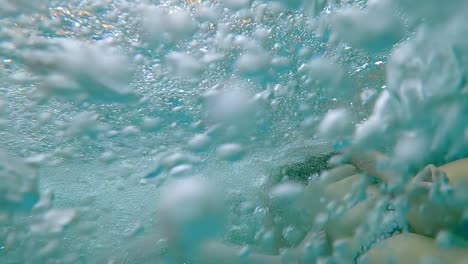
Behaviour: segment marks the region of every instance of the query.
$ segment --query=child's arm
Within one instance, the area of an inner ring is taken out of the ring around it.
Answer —
[[[392,180],[390,179],[395,179],[396,175],[395,175],[389,171],[382,170],[379,166],[379,164],[382,164],[388,161],[389,159],[386,155],[380,152],[376,151],[365,151],[351,150],[349,153],[350,159],[350,163],[360,169],[380,179],[385,182]]]
[[[462,171],[468,166],[467,160],[460,160],[438,167],[431,165],[427,166],[417,174],[407,186],[407,195],[409,195],[410,209],[408,213],[408,220],[413,229],[416,233],[428,236],[434,236],[441,230],[456,227],[463,212],[463,207],[454,203],[456,196],[465,192],[466,185],[462,184],[464,179],[468,179],[464,174],[456,174]]]
[[[439,167],[432,165],[428,165],[417,174],[409,183],[406,187],[406,192],[402,195],[408,195],[410,208],[407,216],[410,224],[416,233],[429,236],[434,236],[442,229],[456,225],[462,213],[461,210],[452,204],[446,203],[455,196],[466,191],[465,188],[468,187],[468,159],[462,159],[444,165]],[[396,179],[401,176],[382,170],[378,165],[385,163],[389,158],[383,154],[376,151],[361,152],[350,150],[350,159],[352,164],[374,176],[378,177],[385,182],[389,182]],[[447,175],[448,185],[453,191],[452,197],[446,197],[438,200],[437,193],[438,185],[446,180],[442,179]]]
[[[451,263],[458,264],[465,263],[466,259],[468,259],[468,250],[465,248],[454,247],[450,248],[444,248],[437,245],[435,240],[422,236],[414,234],[399,234],[383,241],[374,247],[363,256],[364,263],[422,263],[424,259],[431,259],[436,260],[436,263]]]
[[[464,158],[466,159],[461,159],[444,165],[439,167],[438,168],[438,169],[446,174],[449,180],[452,184],[457,185],[461,184],[466,185],[468,184],[468,158]]]

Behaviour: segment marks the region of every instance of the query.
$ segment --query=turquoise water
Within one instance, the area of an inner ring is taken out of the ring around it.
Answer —
[[[465,2],[454,0],[444,3],[432,0],[421,3],[408,0],[343,1],[335,0],[293,1],[227,0],[175,1],[116,0],[48,1],[0,0],[0,263],[158,263],[207,262],[180,255],[194,256],[197,247],[209,240],[232,245],[235,257],[224,256],[226,263],[242,263],[251,252],[277,256],[280,250],[268,247],[269,196],[276,190],[287,198],[303,191],[304,186],[283,186],[271,180],[284,166],[296,165],[312,157],[333,153],[379,151],[388,155],[388,162],[377,169],[381,172],[390,171],[406,180],[428,164],[440,165],[465,157],[467,148],[466,87],[467,56]],[[298,244],[311,227],[282,223],[302,218],[298,216],[281,222],[284,245]],[[287,250],[283,252],[283,263],[291,263]],[[377,228],[377,233],[394,233],[390,220],[391,231]],[[395,190],[405,181],[394,180]],[[313,180],[318,175],[299,175]],[[332,256],[338,262],[352,261]],[[306,216],[305,210],[291,213]],[[461,197],[452,203],[464,204]],[[372,237],[361,246],[373,243]]]

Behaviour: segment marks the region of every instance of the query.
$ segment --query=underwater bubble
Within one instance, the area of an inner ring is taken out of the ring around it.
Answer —
[[[106,151],[102,153],[100,157],[100,160],[105,163],[110,164],[116,160],[117,160],[118,157],[117,157],[116,153],[115,153],[111,151]]]
[[[272,67],[276,69],[286,69],[291,66],[291,62],[289,58],[286,57],[276,56],[272,58],[271,63]]]
[[[59,253],[60,241],[55,239],[53,240],[48,241],[46,245],[38,250],[37,252],[37,256],[40,258],[44,258],[45,259],[53,257],[54,254],[58,254]]]
[[[83,99],[89,97],[92,99],[110,101],[127,101],[135,99],[132,89],[128,82],[132,77],[132,66],[126,57],[116,48],[104,41],[87,42],[75,39],[57,38],[52,39],[38,39],[37,41],[46,47],[26,50],[20,56],[29,69],[43,78],[44,82],[40,87],[39,96],[47,98],[53,95],[61,95],[70,98],[77,96]]]
[[[203,95],[206,103],[206,111],[208,116],[215,122],[232,126],[238,126],[243,128],[241,129],[248,129],[255,121],[255,114],[261,106],[259,101],[255,101],[254,92],[257,87],[253,86],[251,83],[241,80],[233,79],[228,81],[221,85],[216,85],[209,90]]]
[[[217,21],[219,17],[221,12],[217,6],[203,5],[199,6],[198,6],[196,11],[195,16],[198,20],[203,21],[209,21],[213,22]]]
[[[290,263],[294,263],[295,258],[294,254],[291,249],[287,248],[283,248],[281,249],[280,250],[280,255],[281,263],[284,264]]]
[[[316,263],[316,251],[313,246],[311,242],[309,240],[304,246],[301,253],[302,253],[301,257],[303,261],[307,262],[308,263]]]
[[[245,152],[242,146],[236,143],[229,143],[219,146],[216,150],[216,152],[219,157],[225,160],[232,161],[236,161],[241,160],[244,156]]]
[[[407,163],[408,161],[412,164],[421,164],[422,161],[425,160],[427,155],[430,151],[429,149],[430,145],[425,134],[420,131],[409,131],[400,135],[398,142],[395,147],[395,157],[402,163]]]
[[[169,24],[171,31],[172,34],[186,34],[188,31],[193,30],[196,24],[193,21],[191,13],[187,10],[180,9],[176,9],[169,13],[169,21],[167,21],[171,23],[165,23]]]
[[[252,34],[252,35],[255,39],[261,43],[265,42],[266,41],[271,37],[272,31],[271,29],[258,26],[255,30]]]
[[[188,145],[190,148],[191,149],[195,151],[202,151],[206,149],[209,144],[210,144],[211,140],[209,136],[205,134],[196,134],[188,141]]]
[[[262,51],[247,51],[246,53],[241,55],[236,62],[235,66],[238,71],[243,74],[257,74],[262,73],[268,69],[271,64],[271,59],[269,55]]]
[[[404,35],[404,26],[402,18],[397,15],[395,11],[389,8],[385,5],[385,1],[372,1],[368,6],[367,10],[363,11],[359,8],[355,7],[338,11],[334,14],[331,22],[332,28],[336,37],[358,48],[362,48],[372,52],[380,52],[391,47],[402,39]]]
[[[292,203],[302,195],[304,188],[301,184],[297,183],[287,182],[278,185],[272,188],[269,194],[270,198],[276,203],[281,204],[288,204]]]
[[[172,52],[166,56],[167,63],[172,72],[177,76],[188,78],[194,78],[199,77],[203,69],[203,66],[198,59],[190,55],[179,52]]]
[[[273,231],[268,231],[260,230],[256,235],[256,239],[258,242],[260,248],[266,250],[270,250],[272,249],[275,242],[275,237]]]
[[[423,96],[428,97],[440,97],[449,96],[459,91],[460,87],[461,75],[461,71],[454,53],[447,45],[451,45],[438,40],[438,36],[443,32],[433,32],[422,29],[416,33],[415,38],[394,50],[390,58],[388,68],[388,83],[390,88],[398,90],[402,88],[402,83],[408,79],[411,80],[417,79],[421,83]],[[434,42],[433,46],[429,47],[424,45],[429,41]],[[439,74],[432,74],[437,71]]]
[[[158,176],[166,170],[163,165],[159,164],[155,164],[157,165],[154,165],[152,170],[144,176],[144,179],[149,179],[154,178]]]
[[[165,187],[159,202],[159,213],[163,222],[163,231],[170,242],[182,246],[182,248],[189,247],[195,247],[202,241],[213,237],[219,232],[223,222],[223,204],[222,199],[219,199],[218,194],[206,183],[194,177],[179,180]]]
[[[158,131],[161,127],[162,119],[160,118],[154,117],[144,117],[142,121],[141,128],[147,131]]]
[[[331,59],[323,57],[318,57],[320,58],[315,58],[306,64],[302,64],[297,71],[306,73],[311,76],[316,83],[324,86],[331,90],[335,93],[341,93],[337,90],[338,88],[343,89],[343,87],[337,87],[340,83],[344,76],[343,69],[335,62]]]
[[[427,24],[432,25],[442,23],[455,14],[462,11],[467,9],[466,2],[458,0],[452,0],[440,5],[438,1],[432,0],[426,1],[422,3],[415,3],[411,1],[403,0],[399,0],[395,1],[388,1],[396,7],[402,13],[407,15],[408,19],[413,24],[419,24],[423,21]]]
[[[0,186],[0,211],[30,210],[36,203],[39,199],[38,180],[36,170],[33,168],[23,160],[13,156],[2,150],[0,150],[0,180],[2,183]]]
[[[369,104],[371,101],[377,97],[377,91],[375,90],[370,89],[366,89],[362,91],[360,95],[360,98],[363,105]]]
[[[231,9],[237,10],[249,7],[250,3],[251,5],[252,0],[223,0],[221,1],[223,5]]]
[[[455,244],[455,236],[451,232],[444,230],[441,231],[437,233],[436,242],[439,247],[444,248],[450,248],[454,246]]]
[[[43,193],[42,193],[39,201],[35,204],[33,208],[33,212],[37,213],[40,212],[44,212],[51,209],[53,205],[53,202],[55,197],[53,192],[51,191],[47,191]]]
[[[39,217],[38,223],[31,224],[31,231],[35,233],[58,233],[62,232],[65,228],[71,224],[77,219],[78,215],[78,209],[51,209],[46,212]]]
[[[390,140],[390,134],[396,132],[391,130],[391,126],[397,120],[401,113],[401,109],[397,100],[389,93],[385,91],[380,95],[375,104],[373,114],[366,120],[356,125],[356,129],[353,138],[356,146],[364,147],[365,148],[371,146],[376,148],[388,145]]]
[[[239,257],[241,260],[242,261],[247,261],[247,260],[249,257],[251,253],[249,248],[248,246],[244,246],[244,248],[243,246],[239,252]]]
[[[319,135],[327,139],[335,141],[344,139],[352,131],[354,127],[353,118],[349,111],[345,109],[335,109],[329,111],[325,116],[321,122],[318,129]]]
[[[97,113],[84,111],[73,116],[68,125],[63,132],[63,135],[67,138],[80,137],[78,136],[88,135],[95,138],[100,129],[100,125],[98,121],[99,116]]]
[[[141,222],[139,221],[135,223],[134,224],[134,225],[128,229],[127,228],[124,232],[126,237],[133,237],[141,235],[145,230],[145,229]]]
[[[31,156],[25,159],[25,162],[31,166],[37,168],[44,165],[47,165],[49,160],[52,158],[52,154],[46,153],[41,153],[43,154],[39,154]]]
[[[176,177],[180,177],[189,175],[192,171],[193,170],[193,166],[189,164],[184,164],[176,166],[169,171],[169,174],[172,176]]]
[[[189,38],[196,30],[196,24],[193,19],[192,15],[188,10],[158,6],[149,5],[140,7],[142,15],[142,21],[144,33],[144,37],[152,44],[159,44],[165,42],[175,42]]]
[[[130,136],[133,135],[138,135],[140,131],[140,129],[138,127],[134,126],[127,126],[122,129],[122,135]]]
[[[300,125],[301,127],[302,132],[303,130],[304,135],[313,137],[314,136],[316,135],[316,129],[319,124],[320,124],[321,118],[318,116],[313,115],[308,117],[304,120],[303,120]]]
[[[190,153],[176,152],[178,153],[174,153],[166,155],[161,159],[161,165],[165,167],[166,169],[170,169],[176,166],[183,164],[194,164],[200,162],[200,158],[197,156]]]
[[[284,8],[289,9],[295,9],[301,7],[303,2],[302,0],[274,0],[278,3],[281,4]]]
[[[420,263],[423,264],[440,264],[444,263],[444,261],[437,257],[423,256],[421,256],[421,260]]]
[[[46,1],[40,0],[36,1],[20,0],[0,0],[0,14],[3,16],[15,16],[17,15],[30,13],[39,11],[40,10],[46,9],[47,5],[46,6]]]
[[[304,233],[297,228],[296,228],[292,226],[289,226],[284,229],[283,230],[282,235],[285,240],[291,245],[295,245],[300,242],[303,237]]]
[[[344,239],[340,239],[333,242],[334,254],[335,258],[337,258],[337,260],[341,259],[342,261],[348,259],[351,254],[350,253],[350,248],[349,241],[348,241]]]
[[[417,114],[426,96],[425,92],[423,89],[423,84],[418,80],[405,80],[400,87],[400,96],[401,100],[402,110],[407,116],[403,117],[408,119],[416,117],[413,114]]]

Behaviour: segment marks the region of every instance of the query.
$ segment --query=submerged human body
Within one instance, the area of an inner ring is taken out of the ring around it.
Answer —
[[[352,158],[350,164],[341,165],[322,173],[320,178],[304,187],[302,194],[282,209],[280,203],[271,202],[272,217],[281,217],[282,221],[310,231],[299,244],[287,245],[280,242],[276,243],[278,253],[283,246],[291,246],[288,253],[281,256],[274,256],[251,254],[248,263],[315,263],[318,259],[333,256],[338,262],[347,263],[355,262],[384,263],[390,259],[394,263],[417,263],[426,258],[432,258],[445,263],[460,263],[468,258],[468,250],[461,247],[444,248],[435,238],[439,232],[451,230],[460,224],[464,206],[455,205],[436,200],[430,193],[436,191],[432,185],[448,180],[448,187],[452,186],[452,195],[463,191],[464,184],[468,182],[465,172],[468,172],[468,159],[458,160],[439,167],[428,165],[423,169],[406,184],[404,190],[392,191],[384,190],[390,178],[395,176],[377,169],[377,159],[386,159],[382,154],[373,153],[372,155],[362,155]],[[231,249],[218,243],[211,242],[201,247],[202,263],[214,263],[221,258],[232,259],[232,263],[241,263],[238,249]],[[281,233],[285,225],[275,225],[270,226],[276,233]],[[463,237],[457,239],[464,242]],[[358,192],[365,189],[365,193]],[[374,230],[369,230],[370,225]]]
[[[174,235],[162,243],[156,243],[156,236],[145,237],[122,263],[133,262],[137,254],[139,263],[150,263],[165,254],[169,263],[248,263],[253,264],[274,263],[315,263],[318,259],[331,257],[339,263],[383,263],[390,259],[395,263],[417,263],[424,258],[432,257],[445,263],[459,263],[468,258],[468,250],[460,247],[444,248],[437,244],[435,238],[438,233],[460,225],[464,207],[439,201],[430,195],[434,190],[433,185],[448,180],[448,186],[453,186],[452,195],[463,191],[463,187],[468,180],[465,174],[468,170],[468,159],[459,160],[439,167],[428,165],[415,176],[401,190],[388,190],[389,180],[397,176],[378,168],[379,160],[387,158],[379,153],[372,153],[368,155],[354,155],[348,164],[340,165],[323,171],[320,176],[306,184],[295,195],[284,197],[275,192],[275,188],[290,184],[298,187],[297,181],[293,183],[287,180],[274,186],[269,193],[269,212],[262,227],[270,232],[272,240],[270,250],[259,250],[253,245],[230,245],[213,240],[200,240],[193,251],[188,252],[179,246],[179,235]],[[284,239],[283,230],[289,227],[299,230],[300,238],[293,240]]]

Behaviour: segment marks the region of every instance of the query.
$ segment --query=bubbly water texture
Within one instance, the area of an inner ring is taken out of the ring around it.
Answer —
[[[160,263],[167,240],[176,239],[179,247],[190,250],[203,241],[213,238],[243,245],[267,243],[269,234],[261,230],[266,208],[255,198],[259,192],[270,193],[274,201],[288,202],[301,192],[301,185],[284,184],[265,191],[270,169],[312,155],[351,145],[359,150],[384,150],[390,157],[388,165],[404,178],[420,165],[466,157],[468,130],[466,77],[468,73],[468,2],[461,0],[438,1],[390,0],[92,0],[48,1],[0,0],[0,263],[112,263],[112,259],[127,258],[128,263]],[[289,225],[282,233],[291,244],[300,237],[300,232]],[[239,254],[239,263],[248,252],[245,248]],[[135,256],[154,254],[144,261]],[[371,224],[381,224],[377,215]],[[148,243],[135,242],[144,237]]]

